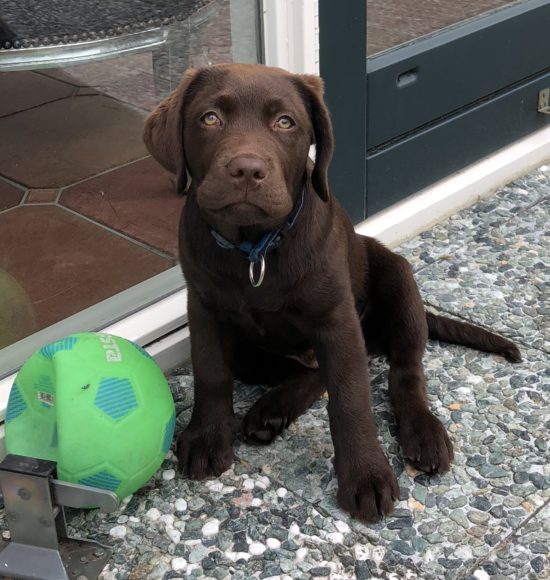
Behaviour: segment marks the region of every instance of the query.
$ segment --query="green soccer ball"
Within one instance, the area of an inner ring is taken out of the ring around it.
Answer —
[[[57,479],[113,491],[121,499],[135,492],[157,471],[170,447],[175,427],[175,407],[166,379],[158,366],[145,350],[131,341],[104,333],[79,333],[49,344],[30,357],[16,376],[9,398],[5,426],[6,452],[57,461]]]

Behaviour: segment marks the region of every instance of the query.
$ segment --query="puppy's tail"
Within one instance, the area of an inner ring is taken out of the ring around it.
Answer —
[[[432,313],[427,311],[426,314],[430,338],[464,346],[487,352],[502,354],[509,362],[518,362],[522,361],[519,349],[510,341],[500,336],[475,325],[438,315]]]

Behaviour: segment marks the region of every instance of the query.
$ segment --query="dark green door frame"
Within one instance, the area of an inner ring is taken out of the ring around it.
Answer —
[[[336,148],[330,171],[330,181],[332,190],[346,208],[354,222],[362,221],[366,213],[366,169],[367,141],[366,137],[367,119],[366,55],[367,37],[367,4],[366,0],[354,0],[342,3],[331,0],[319,0],[320,56],[320,73],[325,81],[325,98],[331,113],[334,128]]]
[[[333,117],[337,146],[331,172],[333,190],[356,222],[459,170],[502,147],[550,123],[550,116],[537,112],[538,91],[550,85],[550,0],[528,0],[476,18],[367,59],[366,50],[367,1],[349,2],[344,8],[331,0],[319,0],[320,48],[321,73],[326,83],[326,98]]]

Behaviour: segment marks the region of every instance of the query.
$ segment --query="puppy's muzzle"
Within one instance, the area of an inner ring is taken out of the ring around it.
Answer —
[[[267,163],[261,158],[253,156],[237,156],[231,160],[227,166],[227,176],[229,181],[242,191],[250,191],[258,188],[263,181],[268,177],[269,169]]]

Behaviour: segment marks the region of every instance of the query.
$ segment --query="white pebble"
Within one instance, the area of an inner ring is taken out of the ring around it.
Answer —
[[[490,578],[489,574],[484,570],[481,569],[474,571],[473,576],[478,580],[489,580]]]
[[[138,523],[140,521],[139,518],[138,518],[134,516],[130,516],[129,519],[130,522],[134,523]]]
[[[160,519],[161,514],[159,510],[155,508],[151,508],[146,512],[146,516],[152,521],[156,521]]]
[[[265,552],[266,548],[266,546],[260,542],[252,542],[249,546],[249,551],[251,555],[257,556],[261,555]]]
[[[272,550],[277,550],[281,547],[281,542],[276,538],[267,538],[266,543],[268,548]]]
[[[173,528],[169,528],[165,531],[170,539],[174,544],[178,544],[181,540],[181,532]]]
[[[249,553],[245,552],[234,552],[230,551],[225,553],[225,556],[232,561],[235,562],[241,559],[248,560],[249,560],[251,556]]]
[[[126,535],[127,531],[125,526],[121,525],[119,525],[112,528],[111,528],[110,532],[110,536],[116,539],[124,539]]]
[[[269,487],[271,483],[268,477],[262,475],[258,477],[257,482],[256,480],[255,485],[257,488],[265,490]]]
[[[306,557],[308,553],[308,549],[304,547],[300,547],[296,552],[296,561],[299,562],[303,561]]]
[[[213,536],[218,534],[219,530],[219,523],[220,523],[216,518],[205,523],[203,527],[202,528],[202,533],[203,537],[208,537]]]
[[[258,507],[262,505],[262,503],[261,499],[257,498],[253,498],[250,504],[253,507]]]
[[[212,481],[206,483],[207,488],[211,491],[216,492],[221,492],[224,486],[222,482],[216,481]]]
[[[121,502],[120,507],[119,505],[119,510],[122,512],[130,502],[132,500],[133,496],[132,494],[130,495],[125,497]]]
[[[279,498],[284,498],[287,494],[288,493],[287,489],[281,487],[277,489],[276,493]]]
[[[243,481],[243,488],[247,490],[251,490],[254,488],[255,484],[254,480],[253,480],[249,478]]]
[[[200,544],[202,544],[202,541],[199,539],[194,539],[190,540],[186,540],[184,541],[185,545],[190,547],[191,548]]]
[[[236,488],[233,486],[223,486],[222,490],[221,491],[222,494],[228,494],[234,492]]]
[[[373,560],[377,563],[380,563],[385,556],[386,550],[383,546],[378,545],[372,547],[371,558]],[[426,550],[423,557],[426,562],[430,556],[430,550]],[[432,554],[432,560],[435,559]]]
[[[171,564],[172,570],[177,572],[184,571],[186,570],[187,566],[187,562],[184,558],[180,557],[177,557],[172,559]]]
[[[175,470],[173,469],[164,470],[162,474],[163,480],[167,481],[171,480],[175,478]]]
[[[170,514],[164,514],[160,516],[159,521],[166,525],[167,526],[172,526],[174,522],[174,516]]]
[[[294,522],[290,525],[289,530],[289,534],[291,537],[296,536],[300,534],[300,529],[298,525]]]
[[[180,498],[175,501],[175,510],[178,512],[186,512],[188,507],[187,501],[184,499]]]
[[[331,533],[327,533],[326,538],[330,543],[335,544],[339,544],[343,543],[344,539],[343,534],[340,532],[335,532]]]
[[[344,534],[346,533],[350,533],[351,530],[349,526],[346,522],[340,520],[336,520],[334,523],[335,526],[338,531]]]
[[[455,552],[455,557],[458,559],[465,561],[473,557],[473,553],[471,548],[467,546],[462,546],[456,549]]]
[[[356,544],[354,547],[354,551],[355,559],[360,561],[369,559],[372,554],[371,545]]]

